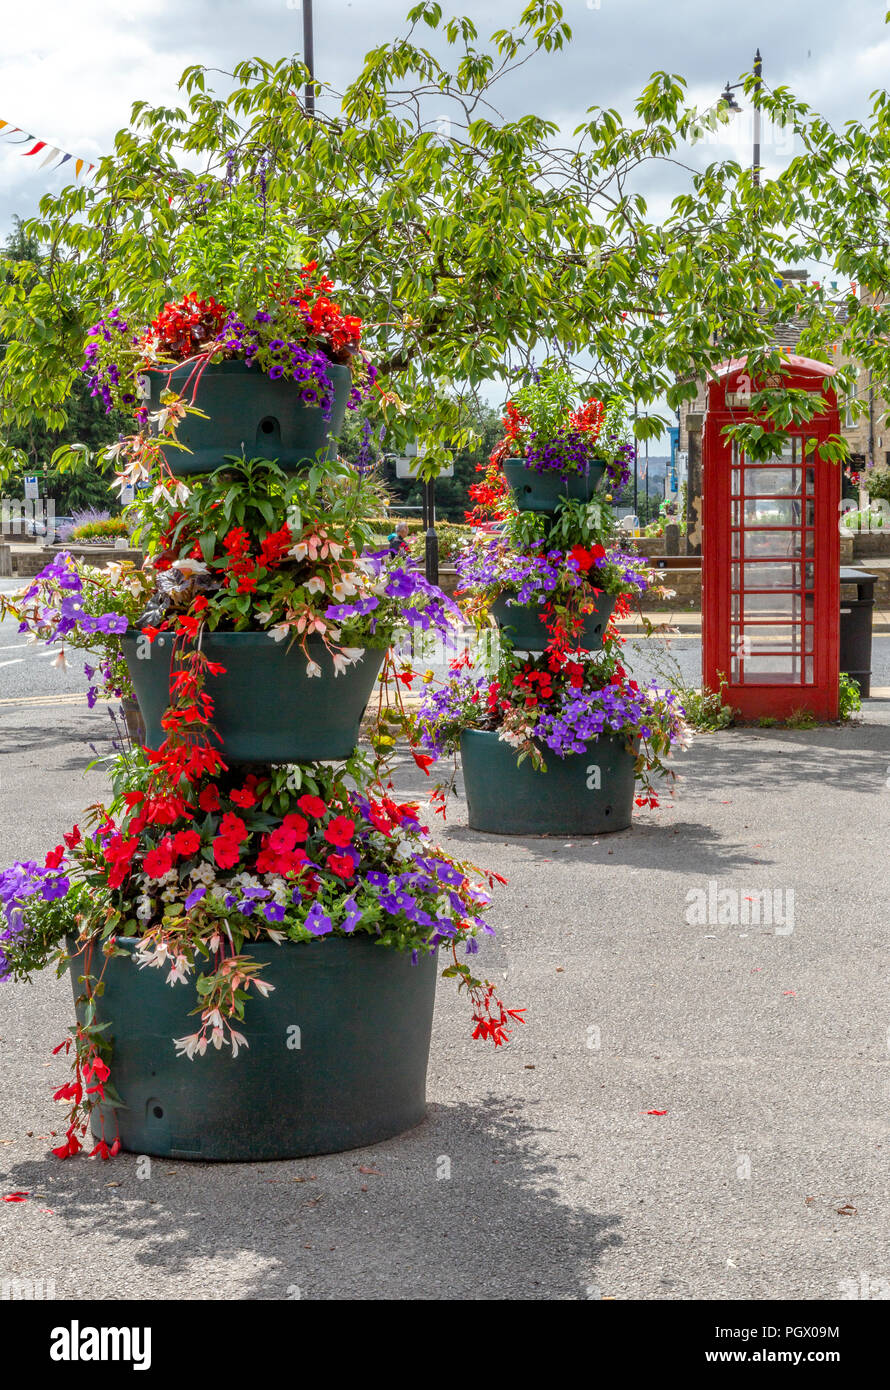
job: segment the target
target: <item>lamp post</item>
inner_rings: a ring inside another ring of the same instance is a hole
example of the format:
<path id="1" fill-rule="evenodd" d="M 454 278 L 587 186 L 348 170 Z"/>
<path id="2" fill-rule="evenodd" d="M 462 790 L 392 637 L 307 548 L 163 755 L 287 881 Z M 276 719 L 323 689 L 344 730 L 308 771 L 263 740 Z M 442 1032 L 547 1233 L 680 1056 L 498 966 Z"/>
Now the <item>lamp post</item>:
<path id="1" fill-rule="evenodd" d="M 314 116 L 315 112 L 314 74 L 314 48 L 312 0 L 302 0 L 303 32 L 303 51 L 304 61 L 309 73 L 309 79 L 306 84 L 305 91 L 305 107 L 307 115 Z"/>
<path id="2" fill-rule="evenodd" d="M 753 149 L 752 166 L 753 182 L 755 187 L 760 187 L 761 151 L 761 123 L 760 90 L 762 79 L 762 57 L 758 47 L 755 54 L 753 69 L 755 80 L 753 99 Z M 741 87 L 742 83 L 730 84 L 728 80 L 720 98 L 731 113 L 737 113 L 742 109 L 735 100 L 733 92 Z"/>

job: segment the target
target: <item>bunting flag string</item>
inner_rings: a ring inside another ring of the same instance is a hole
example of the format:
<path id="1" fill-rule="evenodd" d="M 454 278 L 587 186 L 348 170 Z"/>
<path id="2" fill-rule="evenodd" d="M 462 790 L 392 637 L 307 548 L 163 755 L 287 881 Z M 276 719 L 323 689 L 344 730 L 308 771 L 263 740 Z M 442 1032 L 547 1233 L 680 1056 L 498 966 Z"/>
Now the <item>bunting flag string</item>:
<path id="1" fill-rule="evenodd" d="M 44 156 L 40 164 L 40 169 L 52 165 L 57 169 L 69 161 L 74 161 L 74 175 L 76 180 L 84 170 L 87 177 L 96 168 L 96 164 L 75 156 L 42 140 L 18 127 L 12 127 L 9 121 L 0 120 L 0 140 L 4 140 L 9 144 L 31 147 L 21 151 L 22 157 L 29 157 L 43 153 Z"/>

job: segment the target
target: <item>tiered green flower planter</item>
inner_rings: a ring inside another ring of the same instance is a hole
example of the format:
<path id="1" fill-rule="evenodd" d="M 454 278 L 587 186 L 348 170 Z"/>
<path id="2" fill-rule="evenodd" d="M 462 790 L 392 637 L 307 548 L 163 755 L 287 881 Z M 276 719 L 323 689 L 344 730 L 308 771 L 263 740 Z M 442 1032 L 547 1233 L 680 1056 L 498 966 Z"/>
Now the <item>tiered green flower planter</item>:
<path id="1" fill-rule="evenodd" d="M 313 636 L 307 644 L 311 657 L 321 669 L 321 676 L 308 676 L 306 658 L 298 644 L 277 643 L 267 632 L 213 633 L 206 633 L 201 647 L 209 659 L 225 667 L 225 675 L 207 677 L 206 690 L 214 702 L 213 724 L 222 741 L 218 748 L 226 761 L 279 763 L 348 759 L 358 742 L 360 725 L 385 655 L 383 648 L 367 648 L 363 657 L 336 676 L 332 658 L 320 637 Z M 171 701 L 170 684 L 174 638 L 162 632 L 150 646 L 133 631 L 122 639 L 123 651 L 145 723 L 148 747 L 158 748 L 166 736 L 160 722 Z"/>
<path id="2" fill-rule="evenodd" d="M 299 384 L 287 378 L 273 380 L 258 367 L 250 367 L 240 359 L 207 366 L 201 375 L 195 405 L 210 418 L 190 414 L 178 425 L 177 438 L 191 452 L 170 448 L 164 452 L 173 475 L 184 476 L 211 472 L 223 464 L 227 455 L 275 460 L 284 471 L 298 471 L 323 458 L 342 429 L 351 383 L 351 373 L 346 365 L 328 364 L 327 371 L 335 395 L 329 420 L 321 409 L 302 400 Z M 167 387 L 168 373 L 161 371 L 146 372 L 150 392 L 149 409 L 155 411 L 161 407 L 160 394 Z M 188 364 L 175 367 L 170 374 L 170 389 L 184 393 L 194 365 Z"/>
<path id="3" fill-rule="evenodd" d="M 245 951 L 263 966 L 262 975 L 275 989 L 250 1012 L 249 1045 L 233 1058 L 228 1047 L 191 1059 L 176 1056 L 171 1039 L 194 1032 L 194 993 L 186 984 L 170 988 L 161 969 L 138 969 L 127 956 L 112 957 L 105 967 L 103 993 L 96 999 L 97 1021 L 108 1024 L 107 1035 L 113 1045 L 113 1077 L 126 1108 L 102 1111 L 106 1137 L 114 1137 L 117 1124 L 123 1150 L 170 1158 L 238 1162 L 290 1159 L 377 1143 L 419 1124 L 425 1116 L 425 1089 L 437 972 L 436 954 L 421 957 L 415 966 L 407 954 L 379 947 L 368 935 L 361 935 L 303 943 L 249 943 Z M 83 961 L 77 956 L 70 967 L 76 999 Z M 126 938 L 118 942 L 130 955 L 137 943 Z M 93 1133 L 100 1138 L 100 1115 L 93 1114 Z"/>
<path id="4" fill-rule="evenodd" d="M 517 750 L 493 732 L 466 729 L 461 736 L 461 760 L 468 807 L 469 828 L 494 834 L 574 836 L 591 835 L 627 829 L 631 825 L 635 786 L 635 756 L 616 735 L 605 735 L 588 745 L 584 753 L 561 758 L 541 745 L 547 772 L 536 771 L 529 757 L 517 766 Z"/>
<path id="5" fill-rule="evenodd" d="M 554 512 L 564 498 L 588 502 L 601 487 L 605 474 L 606 463 L 593 463 L 585 474 L 574 474 L 564 477 L 555 471 L 540 473 L 529 467 L 524 459 L 505 459 L 503 465 L 503 471 L 511 490 L 515 504 L 520 511 Z"/>
<path id="6" fill-rule="evenodd" d="M 504 598 L 499 598 L 492 604 L 491 612 L 503 637 L 515 648 L 521 651 L 539 653 L 546 649 L 550 636 L 542 615 L 542 605 L 531 603 L 524 605 L 511 604 Z M 581 631 L 575 635 L 573 644 L 589 651 L 600 651 L 602 647 L 604 633 L 616 601 L 613 596 L 601 592 L 596 598 L 595 611 L 585 615 Z"/>

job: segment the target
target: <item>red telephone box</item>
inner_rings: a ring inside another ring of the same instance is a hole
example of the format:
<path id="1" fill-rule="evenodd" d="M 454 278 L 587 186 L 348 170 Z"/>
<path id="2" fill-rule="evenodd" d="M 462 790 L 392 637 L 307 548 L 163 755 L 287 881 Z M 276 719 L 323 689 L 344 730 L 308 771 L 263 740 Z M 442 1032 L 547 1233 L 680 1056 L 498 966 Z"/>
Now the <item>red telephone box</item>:
<path id="1" fill-rule="evenodd" d="M 823 384 L 835 371 L 830 365 L 790 354 L 781 376 L 764 384 L 825 393 L 828 409 L 787 434 L 781 457 L 764 464 L 748 460 L 738 444 L 723 435 L 724 426 L 752 418 L 749 395 L 762 384 L 747 377 L 745 359 L 724 363 L 709 386 L 702 444 L 703 528 L 703 679 L 706 687 L 716 691 L 724 678 L 723 699 L 749 720 L 762 716 L 786 718 L 796 709 L 805 709 L 821 720 L 838 717 L 840 570 L 839 504 L 841 493 L 840 465 L 820 458 L 819 444 L 840 430 L 836 394 Z"/>

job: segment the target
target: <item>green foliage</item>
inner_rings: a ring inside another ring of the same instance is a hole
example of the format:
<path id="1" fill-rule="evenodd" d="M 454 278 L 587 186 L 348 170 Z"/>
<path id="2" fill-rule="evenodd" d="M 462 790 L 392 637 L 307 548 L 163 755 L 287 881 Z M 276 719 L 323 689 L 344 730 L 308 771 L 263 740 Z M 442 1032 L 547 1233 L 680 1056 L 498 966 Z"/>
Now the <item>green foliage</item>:
<path id="1" fill-rule="evenodd" d="M 44 968 L 60 952 L 67 934 L 77 930 L 76 924 L 78 915 L 101 911 L 107 899 L 107 893 L 96 899 L 84 883 L 73 883 L 62 898 L 46 901 L 39 894 L 25 899 L 23 911 L 27 929 L 20 934 L 13 934 L 9 942 L 4 942 L 4 951 L 10 964 L 10 978 L 15 981 L 29 981 L 32 974 Z"/>
<path id="2" fill-rule="evenodd" d="M 788 717 L 785 722 L 787 728 L 800 731 L 810 730 L 818 727 L 818 721 L 813 713 L 808 709 L 801 707 L 794 710 Z"/>
<path id="3" fill-rule="evenodd" d="M 853 715 L 861 711 L 861 693 L 858 683 L 847 673 L 841 672 L 839 678 L 839 719 L 845 722 L 850 720 Z"/>
<path id="4" fill-rule="evenodd" d="M 721 681 L 719 693 L 704 688 L 699 689 L 682 684 L 675 689 L 689 724 L 696 732 L 717 732 L 734 724 L 735 720 L 735 710 L 729 705 L 724 703 L 723 692 L 726 682 L 725 679 Z"/>
<path id="5" fill-rule="evenodd" d="M 38 215 L 21 228 L 26 259 L 6 261 L 0 289 L 0 336 L 8 345 L 0 373 L 2 427 L 65 427 L 87 328 L 115 302 L 135 322 L 148 322 L 171 292 L 196 288 L 243 301 L 259 297 L 287 267 L 316 257 L 365 321 L 365 341 L 382 370 L 376 417 L 388 426 L 387 448 L 400 453 L 405 440 L 421 440 L 425 475 L 473 447 L 464 400 L 486 381 L 517 381 L 546 356 L 570 364 L 583 353 L 589 385 L 657 408 L 638 422 L 637 437 L 657 437 L 671 421 L 657 413 L 664 398 L 671 410 L 690 393 L 690 381 L 729 356 L 747 351 L 752 372 L 780 369 L 774 327 L 803 315 L 802 351 L 825 356 L 838 331 L 824 298 L 793 282 L 776 283 L 778 270 L 802 257 L 798 223 L 832 180 L 836 201 L 819 232 L 824 250 L 880 278 L 887 238 L 875 232 L 866 190 L 834 172 L 832 139 L 858 168 L 858 133 L 829 138 L 814 120 L 808 136 L 819 157 L 760 188 L 732 161 L 681 174 L 683 146 L 702 126 L 679 76 L 653 73 L 627 123 L 614 111 L 591 107 L 567 141 L 554 124 L 532 114 L 505 121 L 496 114 L 498 82 L 537 55 L 556 54 L 572 37 L 558 2 L 530 0 L 515 26 L 499 28 L 484 45 L 469 18 L 446 20 L 438 3 L 414 6 L 406 33 L 372 50 L 338 102 L 330 92 L 313 119 L 299 100 L 307 70 L 298 59 L 244 61 L 213 91 L 214 74 L 196 65 L 183 74 L 180 109 L 137 103 L 93 181 L 44 197 Z M 667 217 L 655 224 L 641 195 L 627 189 L 667 160 L 677 192 Z M 806 121 L 805 109 L 784 92 L 775 102 Z M 433 52 L 417 40 L 420 24 L 437 34 Z M 882 184 L 877 137 L 872 160 L 878 189 Z M 425 118 L 432 97 L 438 117 L 435 130 Z M 854 368 L 838 384 L 851 390 Z M 876 365 L 890 349 L 874 347 Z"/>
<path id="6" fill-rule="evenodd" d="M 865 483 L 870 499 L 876 499 L 890 501 L 890 470 L 877 469 L 865 475 Z"/>
<path id="7" fill-rule="evenodd" d="M 88 541 L 120 538 L 126 538 L 130 535 L 127 520 L 122 516 L 85 523 L 75 528 L 71 534 L 71 541 Z"/>

